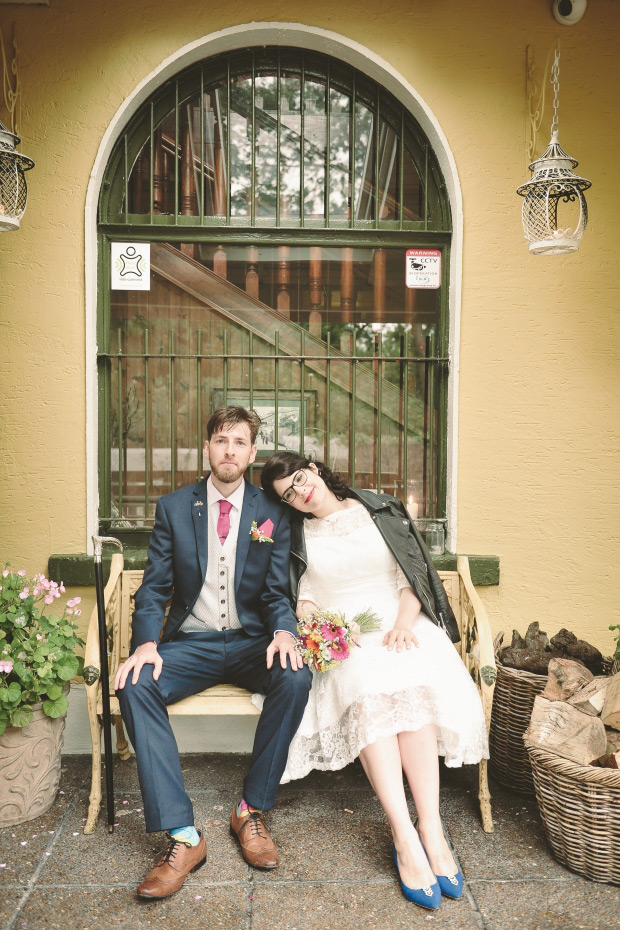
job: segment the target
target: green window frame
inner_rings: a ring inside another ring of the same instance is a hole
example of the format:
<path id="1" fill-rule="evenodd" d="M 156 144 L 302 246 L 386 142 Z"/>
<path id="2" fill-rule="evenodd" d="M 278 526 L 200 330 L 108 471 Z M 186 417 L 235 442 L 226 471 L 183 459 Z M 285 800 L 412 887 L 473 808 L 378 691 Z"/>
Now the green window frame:
<path id="1" fill-rule="evenodd" d="M 286 388 L 277 381 L 285 358 L 294 355 L 301 372 L 308 367 L 308 344 L 320 337 L 326 372 L 346 365 L 352 393 L 374 370 L 378 457 L 377 486 L 382 486 L 382 393 L 391 393 L 389 372 L 399 366 L 404 422 L 398 426 L 407 438 L 410 373 L 421 372 L 431 388 L 424 402 L 433 451 L 425 465 L 433 489 L 420 516 L 445 520 L 446 478 L 447 382 L 449 369 L 448 306 L 451 217 L 445 183 L 432 148 L 415 119 L 387 90 L 357 70 L 329 56 L 293 48 L 244 49 L 205 60 L 164 83 L 138 110 L 116 143 L 104 175 L 99 204 L 100 303 L 98 321 L 100 518 L 102 531 L 131 535 L 134 540 L 148 536 L 155 496 L 148 480 L 148 434 L 143 437 L 145 448 L 144 511 L 142 518 L 123 513 L 121 483 L 113 474 L 113 456 L 122 470 L 121 440 L 112 440 L 113 424 L 121 437 L 130 364 L 141 364 L 142 380 L 154 357 L 147 326 L 141 346 L 130 348 L 117 324 L 110 287 L 110 242 L 148 242 L 197 255 L 214 250 L 254 249 L 331 250 L 396 254 L 410 248 L 438 249 L 442 258 L 441 282 L 433 302 L 433 323 L 420 346 L 404 319 L 399 347 L 394 341 L 395 318 L 377 316 L 331 315 L 322 307 L 318 324 L 302 308 L 286 327 L 307 330 L 296 351 L 283 349 L 284 341 L 277 332 L 268 344 L 275 380 L 276 446 L 279 426 L 278 405 L 287 401 Z M 252 357 L 252 341 L 241 351 L 197 341 L 178 351 L 172 326 L 169 344 L 156 352 L 167 355 L 171 373 L 167 383 L 171 446 L 175 427 L 175 367 L 190 360 L 197 370 L 217 358 L 225 370 Z M 405 496 L 408 482 L 407 442 L 400 441 L 399 479 L 383 489 Z M 192 416 L 195 426 L 195 473 L 200 474 L 200 430 L 209 412 L 198 396 Z M 327 426 L 323 455 L 330 459 L 331 378 L 328 374 L 322 415 Z M 344 326 L 356 334 L 346 350 L 336 347 L 333 334 Z M 358 334 L 375 332 L 374 351 L 359 349 Z M 305 267 L 305 301 L 312 300 L 312 263 Z M 170 490 L 177 486 L 176 453 L 170 452 Z M 349 469 L 356 476 L 354 440 L 349 441 Z M 209 400 L 229 395 L 225 381 Z M 249 385 L 248 401 L 267 386 Z M 355 429 L 356 407 L 353 403 L 348 429 Z M 240 399 L 231 382 L 233 400 Z"/>

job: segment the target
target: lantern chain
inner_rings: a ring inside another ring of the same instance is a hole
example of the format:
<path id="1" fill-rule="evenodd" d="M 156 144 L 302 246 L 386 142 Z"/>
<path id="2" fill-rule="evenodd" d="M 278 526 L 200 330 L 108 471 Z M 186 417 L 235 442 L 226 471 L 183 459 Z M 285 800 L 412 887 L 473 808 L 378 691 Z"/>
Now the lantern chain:
<path id="1" fill-rule="evenodd" d="M 551 127 L 551 133 L 552 137 L 558 134 L 559 122 L 558 114 L 559 104 L 559 91 L 560 85 L 559 81 L 560 61 L 560 53 L 557 47 L 555 51 L 553 65 L 551 70 L 550 81 L 553 87 L 554 92 L 553 111 L 554 109 Z"/>

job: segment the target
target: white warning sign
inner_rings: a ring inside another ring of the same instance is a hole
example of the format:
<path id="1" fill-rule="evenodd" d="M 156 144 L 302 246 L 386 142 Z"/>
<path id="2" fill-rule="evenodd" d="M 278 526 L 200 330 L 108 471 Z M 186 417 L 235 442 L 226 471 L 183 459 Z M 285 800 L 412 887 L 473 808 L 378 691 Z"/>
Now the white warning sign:
<path id="1" fill-rule="evenodd" d="M 417 249 L 413 248 L 406 251 L 406 287 L 412 288 L 439 289 L 441 281 L 441 251 L 431 249 Z"/>

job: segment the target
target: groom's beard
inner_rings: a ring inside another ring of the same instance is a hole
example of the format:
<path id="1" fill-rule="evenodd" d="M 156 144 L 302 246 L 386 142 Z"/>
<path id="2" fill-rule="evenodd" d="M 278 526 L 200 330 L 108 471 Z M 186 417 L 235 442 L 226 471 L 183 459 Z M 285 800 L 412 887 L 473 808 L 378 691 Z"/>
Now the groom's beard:
<path id="1" fill-rule="evenodd" d="M 245 469 L 231 462 L 232 463 L 222 463 L 219 465 L 212 465 L 211 469 L 216 478 L 223 483 L 234 483 L 245 473 Z"/>

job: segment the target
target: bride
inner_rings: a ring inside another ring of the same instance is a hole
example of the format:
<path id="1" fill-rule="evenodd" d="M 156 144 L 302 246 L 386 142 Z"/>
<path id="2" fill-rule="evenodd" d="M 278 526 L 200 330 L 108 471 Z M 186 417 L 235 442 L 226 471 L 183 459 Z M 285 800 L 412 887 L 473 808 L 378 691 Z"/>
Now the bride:
<path id="1" fill-rule="evenodd" d="M 283 782 L 305 776 L 311 769 L 338 770 L 359 756 L 369 781 L 388 818 L 394 841 L 393 854 L 405 898 L 424 907 L 437 909 L 443 896 L 461 898 L 463 879 L 444 836 L 439 810 L 439 753 L 448 766 L 476 763 L 488 756 L 486 729 L 480 697 L 453 645 L 460 635 L 442 585 L 421 540 L 402 503 L 391 496 L 348 488 L 326 465 L 289 453 L 276 453 L 265 464 L 260 478 L 265 492 L 298 512 L 292 521 L 291 580 L 298 618 L 320 607 L 342 612 L 348 620 L 370 607 L 381 619 L 381 631 L 360 634 L 359 647 L 333 670 L 315 675 L 303 720 L 291 744 Z M 403 782 L 403 771 L 408 780 L 418 816 L 417 828 L 411 823 Z"/>

